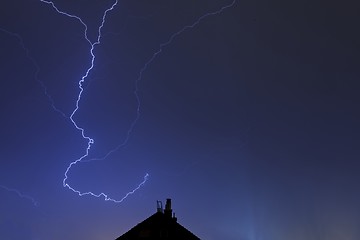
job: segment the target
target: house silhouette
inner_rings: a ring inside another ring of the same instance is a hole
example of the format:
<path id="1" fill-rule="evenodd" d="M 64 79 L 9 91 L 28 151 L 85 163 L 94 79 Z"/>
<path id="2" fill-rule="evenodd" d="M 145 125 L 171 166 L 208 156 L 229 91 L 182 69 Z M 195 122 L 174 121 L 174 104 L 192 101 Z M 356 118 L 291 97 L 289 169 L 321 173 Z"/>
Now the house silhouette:
<path id="1" fill-rule="evenodd" d="M 175 216 L 172 212 L 171 205 L 171 199 L 167 199 L 166 202 L 165 209 L 162 208 L 162 202 L 157 200 L 157 212 L 138 224 L 127 232 L 121 236 L 115 240 L 200 240 L 200 239 L 184 227 L 177 222 L 177 218 Z"/>

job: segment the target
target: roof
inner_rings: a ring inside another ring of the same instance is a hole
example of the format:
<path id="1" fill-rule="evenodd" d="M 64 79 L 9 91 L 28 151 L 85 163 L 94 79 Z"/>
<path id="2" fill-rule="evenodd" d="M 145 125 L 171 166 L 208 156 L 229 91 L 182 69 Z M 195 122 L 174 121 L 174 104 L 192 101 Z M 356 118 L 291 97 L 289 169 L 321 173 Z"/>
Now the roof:
<path id="1" fill-rule="evenodd" d="M 166 207 L 165 211 L 159 210 L 148 218 L 141 222 L 124 234 L 115 240 L 177 240 L 200 240 L 200 239 L 180 224 L 178 223 L 176 218 L 172 214 L 172 210 Z M 166 206 L 171 203 L 168 198 Z"/>

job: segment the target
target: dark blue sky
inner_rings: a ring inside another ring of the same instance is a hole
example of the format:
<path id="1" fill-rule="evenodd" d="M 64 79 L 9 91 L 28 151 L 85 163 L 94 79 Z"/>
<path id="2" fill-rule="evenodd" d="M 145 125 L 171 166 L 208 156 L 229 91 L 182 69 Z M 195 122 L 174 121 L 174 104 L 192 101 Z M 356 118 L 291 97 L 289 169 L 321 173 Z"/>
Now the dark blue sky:
<path id="1" fill-rule="evenodd" d="M 0 171 L 0 239 L 26 239 L 37 240 L 114 239 L 156 211 L 156 200 L 173 199 L 173 207 L 179 222 L 202 239 L 247 240 L 360 239 L 359 168 L 360 101 L 359 88 L 360 65 L 359 3 L 352 1 L 239 1 L 219 14 L 204 17 L 196 26 L 175 36 L 147 66 L 137 86 L 141 113 L 127 143 L 104 160 L 78 163 L 68 173 L 67 183 L 81 192 L 107 193 L 112 199 L 120 199 L 142 182 L 145 174 L 149 173 L 148 181 L 137 191 L 119 204 L 89 196 L 80 197 L 63 186 L 64 174 L 69 164 L 84 155 L 87 144 L 70 120 L 79 92 L 78 83 L 91 64 L 90 46 L 84 37 L 84 27 L 75 19 L 59 14 L 49 5 L 37 0 L 5 1 L 0 2 L 0 111 L 1 154 Z M 74 119 L 95 142 L 87 159 L 99 158 L 123 143 L 136 116 L 137 102 L 134 94 L 135 84 L 143 67 L 173 34 L 194 23 L 204 14 L 215 12 L 233 1 L 163 1 L 120 1 L 108 15 L 102 31 L 101 44 L 96 46 L 94 67 L 83 84 L 84 90 Z M 65 1 L 56 0 L 55 4 L 60 10 L 81 17 L 88 26 L 89 40 L 95 41 L 103 12 L 116 1 L 87 0 Z M 38 202 L 35 207 L 31 198 Z"/>

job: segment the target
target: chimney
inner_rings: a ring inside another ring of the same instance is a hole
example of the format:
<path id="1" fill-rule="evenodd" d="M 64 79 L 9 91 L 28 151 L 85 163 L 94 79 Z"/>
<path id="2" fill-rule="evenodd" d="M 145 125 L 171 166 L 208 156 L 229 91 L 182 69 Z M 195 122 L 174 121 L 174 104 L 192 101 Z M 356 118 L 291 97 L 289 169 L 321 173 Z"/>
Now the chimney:
<path id="1" fill-rule="evenodd" d="M 171 199 L 167 199 L 166 201 L 164 214 L 165 214 L 166 217 L 171 218 L 172 216 L 171 201 Z"/>
<path id="2" fill-rule="evenodd" d="M 163 209 L 162 202 L 158 200 L 157 201 L 157 212 L 159 212 L 163 213 Z"/>

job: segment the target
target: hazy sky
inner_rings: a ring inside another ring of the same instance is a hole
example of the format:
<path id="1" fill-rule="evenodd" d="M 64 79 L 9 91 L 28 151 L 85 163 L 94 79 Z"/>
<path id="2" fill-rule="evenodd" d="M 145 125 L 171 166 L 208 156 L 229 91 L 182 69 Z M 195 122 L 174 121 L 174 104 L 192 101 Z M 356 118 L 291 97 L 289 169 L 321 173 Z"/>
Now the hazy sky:
<path id="1" fill-rule="evenodd" d="M 145 174 L 149 174 L 146 183 L 120 203 L 86 195 L 81 197 L 63 185 L 64 174 L 71 163 L 85 155 L 88 142 L 71 122 L 70 115 L 74 112 L 80 91 L 79 82 L 91 66 L 91 45 L 84 36 L 85 27 L 77 18 L 58 13 L 52 5 L 38 0 L 5 0 L 0 2 L 0 110 L 1 157 L 0 168 L 0 239 L 59 240 L 89 239 L 96 240 L 115 239 L 156 211 L 156 201 L 171 198 L 179 222 L 203 240 L 301 240 L 305 239 L 350 240 L 360 238 L 359 110 L 360 42 L 360 5 L 355 1 L 242 1 L 238 0 L 154 1 L 119 1 L 107 15 L 101 34 L 100 44 L 94 45 L 94 65 L 84 81 L 78 109 L 72 119 L 94 142 L 85 161 L 72 165 L 65 182 L 79 192 L 105 193 L 111 199 L 120 200 L 144 181 Z M 88 41 L 95 43 L 104 12 L 114 4 L 116 0 L 58 0 L 53 2 L 59 10 L 80 18 L 87 26 Z M 88 161 L 103 156 L 117 148 L 103 161 Z"/>

